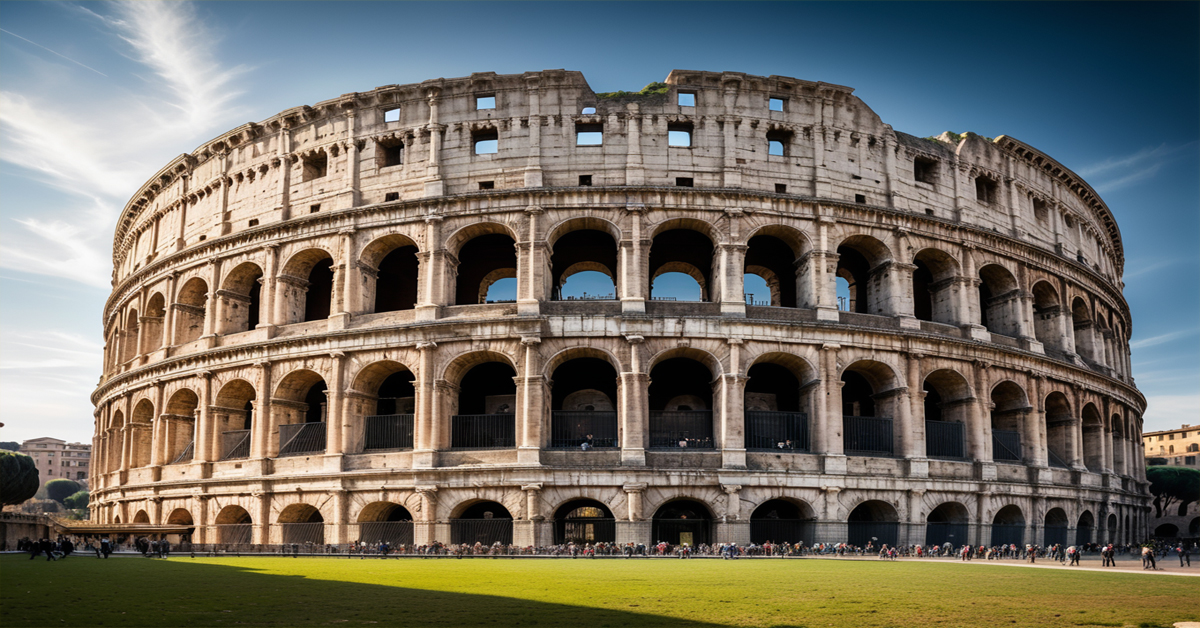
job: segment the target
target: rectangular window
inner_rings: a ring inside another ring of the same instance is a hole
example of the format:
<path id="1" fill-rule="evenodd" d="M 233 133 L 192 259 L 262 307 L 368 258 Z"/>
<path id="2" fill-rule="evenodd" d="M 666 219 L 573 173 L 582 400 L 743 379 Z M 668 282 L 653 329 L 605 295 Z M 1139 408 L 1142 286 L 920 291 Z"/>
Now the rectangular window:
<path id="1" fill-rule="evenodd" d="M 678 105 L 682 107 L 695 107 L 696 100 L 696 96 L 694 92 L 681 92 L 678 93 Z"/>
<path id="2" fill-rule="evenodd" d="M 1172 433 L 1173 434 L 1168 434 L 1168 440 L 1174 440 L 1174 434 Z"/>
<path id="3" fill-rule="evenodd" d="M 484 96 L 476 96 L 476 110 L 488 110 L 495 109 L 496 105 L 496 100 L 494 95 L 488 95 Z"/>
<path id="4" fill-rule="evenodd" d="M 321 205 L 319 204 L 315 204 L 310 206 L 310 213 L 317 213 L 320 211 Z"/>
<path id="5" fill-rule="evenodd" d="M 856 194 L 855 197 L 855 202 L 860 204 L 864 204 L 868 201 L 866 201 L 866 196 L 861 194 Z"/>
<path id="6" fill-rule="evenodd" d="M 774 187 L 776 193 L 782 194 L 787 192 L 787 188 L 786 184 L 775 183 Z"/>
<path id="7" fill-rule="evenodd" d="M 384 113 L 384 122 L 398 122 L 400 119 L 400 109 L 395 107 L 394 109 L 386 110 Z"/>
<path id="8" fill-rule="evenodd" d="M 977 200 L 984 203 L 991 204 L 996 202 L 997 189 L 998 187 L 995 181 L 985 176 L 978 176 L 975 180 Z"/>
<path id="9" fill-rule="evenodd" d="M 1048 216 L 1048 211 L 1046 202 L 1040 199 L 1034 198 L 1032 199 L 1032 204 L 1035 217 L 1038 221 L 1046 221 Z"/>
<path id="10" fill-rule="evenodd" d="M 782 142 L 775 140 L 768 140 L 768 154 L 772 156 L 784 156 L 784 145 Z"/>
<path id="11" fill-rule="evenodd" d="M 1197 458 L 1196 456 L 1186 456 L 1184 459 L 1186 465 L 1195 466 Z"/>
<path id="12" fill-rule="evenodd" d="M 924 183 L 932 185 L 936 183 L 937 167 L 937 162 L 931 159 L 920 157 L 915 157 L 913 165 L 914 175 L 914 180 Z"/>
<path id="13" fill-rule="evenodd" d="M 326 176 L 328 165 L 328 158 L 325 152 L 322 150 L 303 159 L 302 164 L 302 181 L 306 182 Z"/>
<path id="14" fill-rule="evenodd" d="M 581 112 L 582 114 L 587 115 L 595 114 L 596 112 L 596 108 L 594 107 L 584 107 Z"/>
<path id="15" fill-rule="evenodd" d="M 769 98 L 769 111 L 784 111 L 784 100 L 780 98 Z"/>
<path id="16" fill-rule="evenodd" d="M 576 146 L 597 146 L 602 145 L 603 137 L 603 124 L 586 124 L 576 123 Z"/>
<path id="17" fill-rule="evenodd" d="M 676 187 L 694 187 L 694 182 L 693 178 L 687 177 L 676 177 Z"/>
<path id="18" fill-rule="evenodd" d="M 925 208 L 925 211 L 926 215 L 932 216 L 935 214 L 933 209 L 931 208 Z"/>
<path id="19" fill-rule="evenodd" d="M 592 175 L 579 175 L 579 186 L 592 186 L 593 182 L 592 181 Z"/>
<path id="20" fill-rule="evenodd" d="M 693 125 L 690 123 L 670 123 L 668 126 L 668 145 L 671 147 L 692 147 L 692 135 Z"/>
<path id="21" fill-rule="evenodd" d="M 792 142 L 792 133 L 784 130 L 772 130 L 767 132 L 766 137 L 768 141 L 768 155 L 773 156 L 787 156 L 789 152 L 789 147 Z"/>
<path id="22" fill-rule="evenodd" d="M 385 194 L 384 202 L 399 201 L 399 192 L 389 192 Z"/>
<path id="23" fill-rule="evenodd" d="M 259 224 L 259 219 L 253 219 L 249 220 L 248 225 L 250 227 L 258 226 Z"/>
<path id="24" fill-rule="evenodd" d="M 479 181 L 479 190 L 491 190 L 495 188 L 495 184 L 494 181 Z"/>
<path id="25" fill-rule="evenodd" d="M 498 132 L 494 129 L 483 129 L 472 134 L 472 138 L 475 155 L 492 154 L 498 153 Z"/>
<path id="26" fill-rule="evenodd" d="M 398 142 L 392 143 L 380 143 L 378 147 L 379 153 L 379 167 L 389 167 L 403 164 L 403 153 L 404 147 L 402 143 Z"/>

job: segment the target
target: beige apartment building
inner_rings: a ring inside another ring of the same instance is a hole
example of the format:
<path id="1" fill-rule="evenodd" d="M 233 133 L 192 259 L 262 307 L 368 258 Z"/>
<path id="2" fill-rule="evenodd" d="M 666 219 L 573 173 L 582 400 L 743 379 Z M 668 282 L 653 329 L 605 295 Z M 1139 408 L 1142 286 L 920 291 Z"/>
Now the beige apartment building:
<path id="1" fill-rule="evenodd" d="M 1145 458 L 1165 458 L 1169 466 L 1178 466 L 1199 467 L 1198 458 L 1200 458 L 1200 425 L 1183 425 L 1177 429 L 1146 433 L 1143 438 Z"/>
<path id="2" fill-rule="evenodd" d="M 24 441 L 21 445 L 21 452 L 30 455 L 34 460 L 39 472 L 40 481 L 43 485 L 50 480 L 62 478 L 74 480 L 87 487 L 89 472 L 89 463 L 91 456 L 91 444 L 77 443 L 69 443 L 55 438 L 43 437 Z"/>

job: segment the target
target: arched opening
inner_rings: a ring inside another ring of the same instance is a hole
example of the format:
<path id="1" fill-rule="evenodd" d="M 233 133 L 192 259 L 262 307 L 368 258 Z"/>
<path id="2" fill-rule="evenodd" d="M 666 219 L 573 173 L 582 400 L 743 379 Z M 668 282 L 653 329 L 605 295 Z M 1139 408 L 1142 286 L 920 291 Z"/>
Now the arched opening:
<path id="1" fill-rule="evenodd" d="M 1062 354 L 1066 349 L 1064 342 L 1061 318 L 1063 314 L 1061 304 L 1057 290 L 1048 281 L 1039 281 L 1032 288 L 1033 300 L 1034 326 L 1035 338 L 1043 344 L 1044 348 L 1053 354 Z"/>
<path id="2" fill-rule="evenodd" d="M 701 502 L 690 499 L 677 499 L 662 505 L 653 516 L 652 525 L 652 537 L 655 543 L 665 542 L 671 545 L 687 545 L 691 547 L 711 543 L 711 515 L 708 508 Z"/>
<path id="3" fill-rule="evenodd" d="M 788 452 L 809 450 L 810 440 L 808 413 L 814 375 L 812 368 L 800 358 L 784 354 L 767 356 L 749 368 L 743 399 L 746 449 L 751 450 Z M 801 377 L 806 385 L 801 385 Z"/>
<path id="4" fill-rule="evenodd" d="M 617 256 L 617 245 L 612 235 L 606 231 L 592 228 L 586 228 L 565 233 L 552 242 L 553 251 L 550 258 L 551 272 L 552 300 L 611 300 L 617 298 L 617 288 L 615 279 L 618 275 Z"/>
<path id="5" fill-rule="evenodd" d="M 514 379 L 516 372 L 508 363 L 497 361 L 487 361 L 471 367 L 461 379 L 457 401 L 457 410 L 451 418 L 451 449 L 498 449 L 515 447 L 515 416 L 517 399 Z"/>
<path id="6" fill-rule="evenodd" d="M 151 522 L 149 517 L 147 513 L 143 510 L 139 510 L 135 515 L 132 522 L 134 524 L 150 524 Z"/>
<path id="7" fill-rule="evenodd" d="M 284 544 L 317 545 L 323 545 L 325 536 L 324 531 L 325 526 L 323 516 L 316 508 L 308 504 L 292 504 L 283 509 L 280 513 L 278 520 L 281 530 L 281 539 Z"/>
<path id="8" fill-rule="evenodd" d="M 1045 404 L 1047 447 L 1048 462 L 1051 467 L 1068 468 L 1073 456 L 1071 432 L 1074 422 L 1071 412 L 1069 402 L 1063 393 L 1056 391 L 1051 393 L 1046 397 Z"/>
<path id="9" fill-rule="evenodd" d="M 1200 536 L 1200 517 L 1196 517 L 1191 520 L 1188 527 L 1188 533 L 1189 537 L 1194 538 Z"/>
<path id="10" fill-rule="evenodd" d="M 220 435 L 220 460 L 227 460 L 249 458 L 256 391 L 249 383 L 239 379 L 228 382 L 219 390 L 214 407 L 210 409 L 210 417 L 214 425 L 213 430 Z"/>
<path id="11" fill-rule="evenodd" d="M 968 384 L 965 378 L 957 372 L 947 369 L 939 369 L 929 374 L 923 383 L 924 399 L 924 414 L 926 433 L 926 455 L 932 458 L 953 459 L 966 459 L 966 427 L 973 398 Z"/>
<path id="12" fill-rule="evenodd" d="M 651 369 L 648 394 L 650 411 L 649 422 L 650 448 L 690 449 L 711 449 L 715 446 L 713 437 L 712 384 L 714 377 L 710 369 L 697 360 L 687 357 L 673 357 L 662 360 Z"/>
<path id="13" fill-rule="evenodd" d="M 418 249 L 406 238 L 399 236 L 391 236 L 371 245 L 364 249 L 363 258 L 365 263 L 375 267 L 376 271 L 372 288 L 369 278 L 364 283 L 369 290 L 373 290 L 373 312 L 378 313 L 415 309 L 418 297 L 418 282 L 419 272 Z"/>
<path id="14" fill-rule="evenodd" d="M 130 460 L 131 466 L 135 468 L 148 466 L 151 461 L 151 451 L 153 444 L 153 431 L 152 424 L 155 412 L 153 404 L 149 400 L 143 399 L 135 406 L 131 416 L 132 420 L 130 427 L 132 431 L 131 436 Z"/>
<path id="15" fill-rule="evenodd" d="M 220 510 L 215 520 L 216 538 L 218 543 L 226 545 L 251 545 L 253 524 L 250 514 L 242 507 L 235 505 L 228 505 Z"/>
<path id="16" fill-rule="evenodd" d="M 564 504 L 556 510 L 554 517 L 555 544 L 571 543 L 581 544 L 605 542 L 610 543 L 616 541 L 615 526 L 615 519 L 610 509 L 604 503 L 591 499 L 575 499 Z"/>
<path id="17" fill-rule="evenodd" d="M 185 525 L 189 526 L 194 525 L 193 517 L 188 510 L 181 508 L 176 508 L 168 516 L 166 523 L 168 525 Z"/>
<path id="18" fill-rule="evenodd" d="M 1075 545 L 1082 545 L 1092 543 L 1094 538 L 1095 519 L 1090 511 L 1084 511 L 1078 520 L 1076 528 L 1076 534 Z"/>
<path id="19" fill-rule="evenodd" d="M 745 291 L 747 304 L 766 305 L 797 308 L 797 254 L 790 245 L 774 235 L 757 235 L 750 238 L 745 256 L 744 271 L 747 280 Z M 767 292 L 763 293 L 753 292 L 749 289 L 749 277 L 756 277 L 762 281 Z"/>
<path id="20" fill-rule="evenodd" d="M 261 295 L 263 272 L 259 265 L 249 262 L 244 262 L 233 269 L 226 277 L 220 294 L 221 312 L 219 321 L 221 333 L 228 334 L 243 332 L 253 329 L 260 323 Z"/>
<path id="21" fill-rule="evenodd" d="M 1047 513 L 1044 520 L 1044 546 L 1048 547 L 1055 544 L 1066 545 L 1068 540 L 1068 519 L 1064 510 L 1060 508 L 1052 508 Z"/>
<path id="22" fill-rule="evenodd" d="M 368 451 L 412 449 L 414 441 L 415 390 L 415 375 L 400 363 L 385 361 L 366 367 L 355 382 L 355 390 L 376 397 L 372 414 L 364 416 L 363 435 L 363 450 Z"/>
<path id="23" fill-rule="evenodd" d="M 703 233 L 685 227 L 661 231 L 653 239 L 649 257 L 649 276 L 651 284 L 650 295 L 652 300 L 689 301 L 716 301 L 712 284 L 714 258 L 712 241 Z M 698 286 L 699 290 L 698 299 L 695 290 Z"/>
<path id="24" fill-rule="evenodd" d="M 993 333 L 1014 337 L 1019 336 L 1019 323 L 1021 316 L 1018 285 L 1014 276 L 1005 268 L 996 264 L 988 264 L 979 269 L 979 298 L 980 324 Z"/>
<path id="25" fill-rule="evenodd" d="M 279 383 L 273 399 L 287 403 L 273 404 L 273 413 L 277 416 L 278 432 L 278 457 L 323 453 L 326 448 L 328 406 L 326 382 L 319 374 L 306 369 L 289 372 Z"/>
<path id="26" fill-rule="evenodd" d="M 1007 505 L 999 510 L 993 519 L 991 530 L 991 545 L 995 546 L 1008 545 L 1015 545 L 1019 547 L 1024 545 L 1025 520 L 1021 509 L 1014 505 Z"/>
<path id="27" fill-rule="evenodd" d="M 405 507 L 391 502 L 382 501 L 371 503 L 364 507 L 358 516 L 358 541 L 368 543 L 386 543 L 393 546 L 398 545 L 410 545 L 414 544 L 413 525 L 413 517 Z"/>
<path id="28" fill-rule="evenodd" d="M 1178 538 L 1178 533 L 1179 531 L 1177 526 L 1173 524 L 1163 524 L 1156 527 L 1153 536 L 1159 539 L 1173 539 Z"/>
<path id="29" fill-rule="evenodd" d="M 139 353 L 138 341 L 140 324 L 138 311 L 135 309 L 130 309 L 126 314 L 126 323 L 123 335 L 123 339 L 122 358 L 124 362 L 128 362 L 138 357 Z"/>
<path id="30" fill-rule="evenodd" d="M 1012 381 L 1005 381 L 998 384 L 992 389 L 990 418 L 992 433 L 993 459 L 998 462 L 1019 462 L 1023 460 L 1025 448 L 1022 441 L 1023 427 L 1028 413 L 1032 411 L 1023 389 Z"/>
<path id="31" fill-rule="evenodd" d="M 884 244 L 873 237 L 860 235 L 847 238 L 837 248 L 838 258 L 835 277 L 844 281 L 844 284 L 839 283 L 839 309 L 853 313 L 883 315 L 889 314 L 887 306 L 883 298 L 887 280 L 888 266 L 884 265 L 892 258 L 890 252 Z M 845 289 L 845 295 L 841 294 L 841 289 Z"/>
<path id="32" fill-rule="evenodd" d="M 1083 408 L 1081 416 L 1082 420 L 1083 452 L 1083 459 L 1085 467 L 1093 473 L 1099 473 L 1103 471 L 1104 463 L 1104 429 L 1101 417 L 1095 405 L 1089 402 Z"/>
<path id="33" fill-rule="evenodd" d="M 1098 355 L 1098 349 L 1096 339 L 1095 326 L 1091 318 L 1090 311 L 1087 304 L 1082 298 L 1076 297 L 1072 302 L 1072 325 L 1076 352 L 1088 366 L 1094 366 L 1099 362 Z"/>
<path id="34" fill-rule="evenodd" d="M 178 345 L 192 342 L 198 339 L 203 335 L 205 314 L 208 296 L 208 287 L 206 282 L 199 278 L 191 278 L 179 289 L 174 307 L 174 344 Z"/>
<path id="35" fill-rule="evenodd" d="M 899 517 L 895 508 L 889 503 L 877 500 L 871 500 L 860 504 L 849 514 L 847 527 L 848 543 L 854 546 L 865 547 L 869 544 L 876 548 L 882 545 L 895 546 L 898 542 Z"/>
<path id="36" fill-rule="evenodd" d="M 1111 418 L 1111 450 L 1113 454 L 1113 463 L 1114 471 L 1122 475 L 1128 474 L 1125 467 L 1125 449 L 1126 443 L 1124 437 L 1124 422 L 1122 417 L 1118 414 L 1113 414 Z"/>
<path id="37" fill-rule="evenodd" d="M 194 455 L 195 430 L 196 412 L 199 400 L 195 392 L 186 387 L 175 392 L 170 398 L 161 419 L 166 421 L 163 435 L 166 459 L 170 465 L 190 462 Z"/>
<path id="38" fill-rule="evenodd" d="M 308 275 L 308 288 L 305 298 L 304 322 L 326 319 L 330 316 L 333 285 L 333 258 L 327 258 L 316 263 Z"/>
<path id="39" fill-rule="evenodd" d="M 1118 543 L 1118 517 L 1114 514 L 1110 514 L 1107 519 L 1107 542 L 1112 543 Z"/>
<path id="40" fill-rule="evenodd" d="M 459 305 L 478 304 L 488 302 L 506 302 L 515 300 L 515 289 L 510 294 L 499 294 L 498 289 L 506 286 L 493 286 L 500 280 L 516 278 L 517 264 L 515 241 L 506 233 L 487 233 L 475 237 L 466 242 L 458 252 L 457 258 L 459 262 L 456 281 L 455 304 Z"/>
<path id="41" fill-rule="evenodd" d="M 926 538 L 925 542 L 927 546 L 940 546 L 948 543 L 954 548 L 968 543 L 969 521 L 969 514 L 967 509 L 963 504 L 956 502 L 945 502 L 936 507 L 927 517 L 926 524 Z"/>
<path id="42" fill-rule="evenodd" d="M 955 315 L 956 305 L 956 277 L 958 273 L 958 263 L 945 252 L 935 249 L 923 249 L 914 258 L 914 267 L 912 278 L 914 315 L 916 319 L 947 324 L 954 324 L 958 321 Z"/>
<path id="43" fill-rule="evenodd" d="M 594 357 L 580 357 L 565 361 L 555 369 L 552 375 L 551 402 L 552 406 L 550 446 L 558 448 L 590 449 L 595 448 L 614 448 L 619 446 L 617 414 L 615 410 L 615 402 L 617 398 L 617 372 L 607 360 Z"/>
<path id="44" fill-rule="evenodd" d="M 284 269 L 276 285 L 278 296 L 287 306 L 281 324 L 313 321 L 327 319 L 332 311 L 333 287 L 333 260 L 331 255 L 322 249 L 307 249 L 296 254 L 284 265 Z"/>
<path id="45" fill-rule="evenodd" d="M 502 505 L 493 501 L 478 501 L 465 508 L 458 517 L 451 519 L 451 542 L 455 544 L 490 546 L 498 543 L 502 545 L 512 545 L 513 529 L 512 514 Z"/>
<path id="46" fill-rule="evenodd" d="M 863 359 L 852 364 L 843 371 L 841 391 L 843 414 L 843 438 L 844 450 L 847 454 L 868 456 L 893 455 L 895 450 L 892 413 L 896 396 L 890 392 L 895 388 L 896 379 L 890 367 L 881 363 Z"/>
<path id="47" fill-rule="evenodd" d="M 750 541 L 755 544 L 770 542 L 776 544 L 785 542 L 794 544 L 803 543 L 811 544 L 814 540 L 815 515 L 811 507 L 805 503 L 782 499 L 770 499 L 756 508 L 750 517 Z"/>
<path id="48" fill-rule="evenodd" d="M 165 297 L 160 293 L 155 293 L 149 300 L 142 320 L 143 330 L 143 353 L 148 353 L 159 350 L 162 346 L 163 340 L 163 325 L 165 314 Z"/>

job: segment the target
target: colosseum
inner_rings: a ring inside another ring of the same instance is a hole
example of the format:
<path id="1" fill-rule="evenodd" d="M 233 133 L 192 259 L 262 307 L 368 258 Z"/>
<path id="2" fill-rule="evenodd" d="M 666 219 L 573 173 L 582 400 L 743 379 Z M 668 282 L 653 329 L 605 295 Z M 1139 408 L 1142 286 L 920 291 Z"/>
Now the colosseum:
<path id="1" fill-rule="evenodd" d="M 92 521 L 189 526 L 192 542 L 229 544 L 486 543 L 544 546 L 570 541 L 665 542 L 1037 543 L 1140 540 L 1148 507 L 1141 438 L 1145 399 L 1134 386 L 1129 359 L 1130 310 L 1122 295 L 1123 247 L 1114 215 L 1087 182 L 1047 155 L 1015 138 L 947 134 L 924 139 L 895 131 L 844 86 L 783 77 L 679 70 L 640 92 L 594 93 L 579 71 L 551 70 L 521 74 L 482 73 L 348 94 L 238 127 L 169 162 L 132 197 L 119 218 L 113 243 L 113 289 L 104 309 L 104 370 L 96 392 Z M 664 297 L 668 279 L 699 297 Z"/>

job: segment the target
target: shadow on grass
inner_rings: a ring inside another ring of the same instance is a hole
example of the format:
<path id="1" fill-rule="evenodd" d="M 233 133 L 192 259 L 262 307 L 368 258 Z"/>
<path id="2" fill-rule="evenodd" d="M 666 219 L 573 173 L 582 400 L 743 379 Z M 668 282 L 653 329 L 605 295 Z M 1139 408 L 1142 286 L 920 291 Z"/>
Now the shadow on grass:
<path id="1" fill-rule="evenodd" d="M 559 626 L 600 627 L 639 626 L 717 626 L 721 624 L 630 611 L 536 601 L 489 595 L 430 590 L 321 579 L 322 562 L 312 562 L 311 575 L 283 575 L 260 572 L 252 562 L 242 566 L 221 565 L 180 557 L 165 561 L 136 558 L 115 558 L 105 561 L 79 555 L 56 563 L 10 555 L 0 558 L 0 611 L 5 628 L 24 626 L 225 626 L 367 625 L 428 627 L 439 626 Z M 606 599 L 597 605 L 619 607 L 626 604 L 620 599 Z"/>

